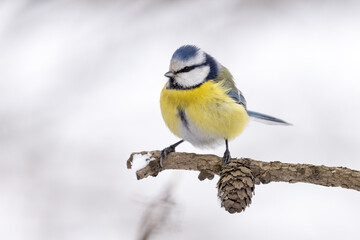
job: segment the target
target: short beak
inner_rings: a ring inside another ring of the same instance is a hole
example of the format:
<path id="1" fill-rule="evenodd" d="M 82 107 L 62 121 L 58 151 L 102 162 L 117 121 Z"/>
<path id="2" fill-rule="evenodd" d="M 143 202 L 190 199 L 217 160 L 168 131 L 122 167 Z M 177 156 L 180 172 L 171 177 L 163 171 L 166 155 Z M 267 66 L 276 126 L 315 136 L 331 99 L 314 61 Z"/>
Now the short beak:
<path id="1" fill-rule="evenodd" d="M 173 78 L 174 76 L 174 74 L 170 71 L 168 72 L 167 72 L 163 75 L 169 78 Z"/>

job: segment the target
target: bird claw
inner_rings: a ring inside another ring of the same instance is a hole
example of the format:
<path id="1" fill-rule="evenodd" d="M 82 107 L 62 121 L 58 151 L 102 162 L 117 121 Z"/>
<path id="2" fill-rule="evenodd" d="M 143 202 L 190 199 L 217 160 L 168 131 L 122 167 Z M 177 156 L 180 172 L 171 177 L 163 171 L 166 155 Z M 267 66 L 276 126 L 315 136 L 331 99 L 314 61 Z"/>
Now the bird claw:
<path id="1" fill-rule="evenodd" d="M 227 150 L 224 152 L 224 155 L 222 159 L 222 164 L 224 165 L 230 162 L 231 158 L 230 152 Z"/>
<path id="2" fill-rule="evenodd" d="M 163 167 L 163 161 L 169 153 L 174 152 L 175 152 L 175 147 L 171 145 L 171 146 L 165 148 L 161 151 L 160 160 L 160 166 Z"/>

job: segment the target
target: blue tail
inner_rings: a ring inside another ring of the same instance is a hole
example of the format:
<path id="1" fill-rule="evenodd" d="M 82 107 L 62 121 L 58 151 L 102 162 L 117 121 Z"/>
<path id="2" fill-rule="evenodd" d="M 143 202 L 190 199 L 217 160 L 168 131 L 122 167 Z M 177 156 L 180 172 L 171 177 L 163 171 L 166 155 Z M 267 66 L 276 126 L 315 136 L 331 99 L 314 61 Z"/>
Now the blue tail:
<path id="1" fill-rule="evenodd" d="M 247 112 L 249 116 L 250 117 L 257 121 L 267 124 L 278 125 L 293 125 L 282 120 L 271 116 L 256 112 L 248 110 Z"/>

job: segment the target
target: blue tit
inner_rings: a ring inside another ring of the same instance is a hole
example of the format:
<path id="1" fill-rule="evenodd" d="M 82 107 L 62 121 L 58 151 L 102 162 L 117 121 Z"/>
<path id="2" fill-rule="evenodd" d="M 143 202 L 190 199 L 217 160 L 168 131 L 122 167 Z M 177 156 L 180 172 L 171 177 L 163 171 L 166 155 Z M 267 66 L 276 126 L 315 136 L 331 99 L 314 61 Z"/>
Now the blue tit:
<path id="1" fill-rule="evenodd" d="M 247 110 L 247 106 L 246 101 L 243 95 L 237 88 L 230 72 L 216 60 L 211 56 L 197 47 L 190 45 L 186 45 L 177 49 L 172 56 L 170 63 L 170 70 L 164 74 L 169 79 L 161 91 L 160 103 L 162 116 L 166 124 L 173 134 L 182 139 L 178 142 L 162 150 L 160 160 L 160 165 L 169 152 L 174 152 L 176 147 L 182 142 L 187 141 L 196 147 L 212 147 L 224 141 L 226 148 L 221 162 L 225 164 L 229 162 L 231 158 L 228 145 L 228 141 L 233 139 L 242 133 L 250 118 L 271 124 L 289 125 L 289 123 L 277 118 L 253 111 Z"/>

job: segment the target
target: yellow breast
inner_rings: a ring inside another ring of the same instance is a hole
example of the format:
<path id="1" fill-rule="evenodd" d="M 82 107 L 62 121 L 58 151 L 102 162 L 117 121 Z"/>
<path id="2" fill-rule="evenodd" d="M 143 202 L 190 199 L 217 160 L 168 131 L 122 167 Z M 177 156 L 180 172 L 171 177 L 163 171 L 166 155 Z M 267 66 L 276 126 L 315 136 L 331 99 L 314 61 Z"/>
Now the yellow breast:
<path id="1" fill-rule="evenodd" d="M 248 116 L 246 110 L 242 105 L 237 103 L 230 97 L 226 94 L 227 90 L 223 87 L 222 83 L 216 83 L 213 81 L 207 81 L 199 87 L 187 90 L 181 90 L 167 89 L 164 87 L 161 93 L 160 103 L 162 115 L 165 122 L 169 128 L 175 135 L 188 141 L 195 145 L 201 145 L 208 137 L 209 142 L 216 139 L 232 139 L 239 135 L 243 130 L 248 121 Z M 186 117 L 186 123 L 190 126 L 184 126 L 184 119 L 178 114 L 181 110 L 184 114 L 183 118 Z"/>

